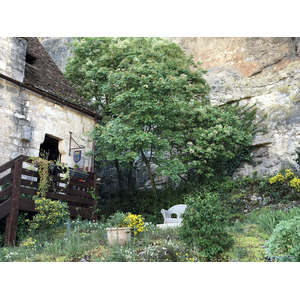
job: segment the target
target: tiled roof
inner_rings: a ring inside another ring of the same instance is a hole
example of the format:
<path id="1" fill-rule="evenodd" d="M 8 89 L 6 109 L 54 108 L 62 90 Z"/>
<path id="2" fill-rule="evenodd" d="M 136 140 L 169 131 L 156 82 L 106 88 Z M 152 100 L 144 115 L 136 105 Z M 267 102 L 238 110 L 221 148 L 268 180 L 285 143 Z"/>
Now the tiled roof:
<path id="1" fill-rule="evenodd" d="M 70 104 L 74 107 L 78 106 L 79 111 L 82 106 L 86 110 L 92 111 L 91 107 L 90 107 L 86 101 L 77 94 L 63 75 L 41 43 L 34 36 L 26 38 L 28 42 L 27 47 L 27 54 L 36 59 L 31 63 L 26 63 L 25 70 L 24 84 L 31 86 L 45 93 L 59 98 Z"/>

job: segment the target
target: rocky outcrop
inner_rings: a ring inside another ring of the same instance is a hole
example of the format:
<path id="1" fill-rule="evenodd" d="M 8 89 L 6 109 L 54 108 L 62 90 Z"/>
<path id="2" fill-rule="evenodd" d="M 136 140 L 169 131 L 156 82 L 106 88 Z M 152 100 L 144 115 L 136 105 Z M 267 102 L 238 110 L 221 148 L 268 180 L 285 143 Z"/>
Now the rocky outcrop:
<path id="1" fill-rule="evenodd" d="M 49 37 L 45 37 L 43 38 L 39 38 L 40 41 L 50 55 L 53 60 L 62 72 L 64 70 L 66 65 L 67 59 L 70 55 L 70 51 L 67 44 L 71 43 L 72 39 L 71 37 L 63 37 L 57 38 Z"/>
<path id="2" fill-rule="evenodd" d="M 244 37 L 233 38 L 227 37 L 216 38 L 184 37 L 168 38 L 180 44 L 188 54 L 192 54 L 197 61 L 201 61 L 203 69 L 208 71 L 205 77 L 211 88 L 210 98 L 213 105 L 223 105 L 229 102 L 238 102 L 242 104 L 257 104 L 257 121 L 261 120 L 263 116 L 267 114 L 264 124 L 267 128 L 267 133 L 257 135 L 255 139 L 253 157 L 256 165 L 252 166 L 247 164 L 243 166 L 236 172 L 235 176 L 243 176 L 257 169 L 259 174 L 271 174 L 285 166 L 292 165 L 296 168 L 299 168 L 295 162 L 296 155 L 295 151 L 300 145 L 300 38 L 280 37 L 269 38 L 265 37 L 260 38 Z M 71 38 L 45 38 L 43 44 L 60 68 L 64 68 L 68 51 L 64 44 Z"/>
<path id="3" fill-rule="evenodd" d="M 267 126 L 267 133 L 257 135 L 254 142 L 254 150 L 253 154 L 255 165 L 253 166 L 247 164 L 243 166 L 236 172 L 235 176 L 243 176 L 257 169 L 260 174 L 270 174 L 285 166 L 292 165 L 296 168 L 299 168 L 295 162 L 296 155 L 295 151 L 300 145 L 300 38 L 291 38 L 287 37 L 281 38 L 253 38 L 249 37 L 245 38 L 169 38 L 179 43 L 189 54 L 193 54 L 195 59 L 202 62 L 203 69 L 207 70 L 206 79 L 212 89 L 210 95 L 212 104 L 219 105 L 230 102 L 238 102 L 242 104 L 257 105 L 257 121 L 261 120 L 266 113 L 268 115 L 263 124 Z"/>

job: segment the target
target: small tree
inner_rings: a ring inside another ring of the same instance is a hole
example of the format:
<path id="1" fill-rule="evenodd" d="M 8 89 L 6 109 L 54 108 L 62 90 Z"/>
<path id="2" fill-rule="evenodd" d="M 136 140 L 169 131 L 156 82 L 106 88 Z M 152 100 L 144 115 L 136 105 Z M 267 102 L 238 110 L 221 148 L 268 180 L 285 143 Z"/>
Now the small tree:
<path id="1" fill-rule="evenodd" d="M 79 93 L 90 100 L 97 109 L 102 120 L 94 130 L 93 137 L 96 143 L 96 160 L 100 161 L 113 162 L 118 170 L 120 163 L 123 167 L 132 168 L 133 162 L 140 157 L 146 166 L 154 193 L 156 188 L 151 168 L 152 162 L 161 166 L 161 161 L 165 161 L 165 152 L 172 152 L 173 145 L 180 136 L 181 126 L 184 122 L 184 112 L 188 110 L 190 102 L 206 102 L 209 88 L 202 76 L 204 72 L 200 67 L 191 57 L 187 57 L 180 46 L 165 39 L 155 38 L 82 38 L 75 41 L 73 45 L 73 56 L 66 68 L 66 77 L 72 82 Z"/>
<path id="2" fill-rule="evenodd" d="M 208 260 L 212 260 L 234 244 L 234 239 L 225 231 L 225 227 L 228 223 L 229 219 L 229 215 L 224 206 L 222 206 L 217 194 L 204 192 L 203 194 L 190 195 L 186 197 L 185 202 L 188 206 L 183 215 L 183 221 L 180 230 L 180 234 L 184 241 L 188 244 L 199 248 Z"/>

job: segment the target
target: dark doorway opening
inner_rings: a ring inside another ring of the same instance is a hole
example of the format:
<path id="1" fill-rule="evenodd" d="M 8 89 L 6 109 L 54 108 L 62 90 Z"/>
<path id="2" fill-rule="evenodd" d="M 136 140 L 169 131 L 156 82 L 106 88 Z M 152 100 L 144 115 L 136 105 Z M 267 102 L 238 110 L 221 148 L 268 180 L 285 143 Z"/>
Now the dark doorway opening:
<path id="1" fill-rule="evenodd" d="M 60 161 L 60 154 L 58 148 L 58 146 L 59 140 L 52 137 L 46 134 L 44 142 L 40 145 L 40 156 L 49 160 L 58 161 Z"/>

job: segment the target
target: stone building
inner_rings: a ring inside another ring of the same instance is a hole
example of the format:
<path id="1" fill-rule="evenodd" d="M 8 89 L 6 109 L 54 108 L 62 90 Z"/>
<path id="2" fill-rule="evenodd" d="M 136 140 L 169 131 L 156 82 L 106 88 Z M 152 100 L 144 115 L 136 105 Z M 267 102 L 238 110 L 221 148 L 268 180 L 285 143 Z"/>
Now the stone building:
<path id="1" fill-rule="evenodd" d="M 0 165 L 20 155 L 38 156 L 42 150 L 49 153 L 49 159 L 58 160 L 67 163 L 69 167 L 74 167 L 74 152 L 81 155 L 78 164 L 89 171 L 93 171 L 93 158 L 86 154 L 93 149 L 93 144 L 89 139 L 88 134 L 96 123 L 96 115 L 84 100 L 77 95 L 37 38 L 31 37 L 25 38 L 11 37 L 0 37 L 0 118 L 1 122 L 0 133 Z"/>

